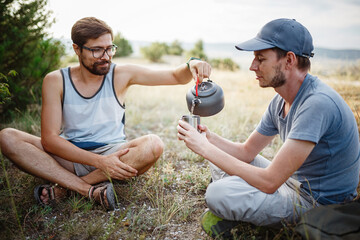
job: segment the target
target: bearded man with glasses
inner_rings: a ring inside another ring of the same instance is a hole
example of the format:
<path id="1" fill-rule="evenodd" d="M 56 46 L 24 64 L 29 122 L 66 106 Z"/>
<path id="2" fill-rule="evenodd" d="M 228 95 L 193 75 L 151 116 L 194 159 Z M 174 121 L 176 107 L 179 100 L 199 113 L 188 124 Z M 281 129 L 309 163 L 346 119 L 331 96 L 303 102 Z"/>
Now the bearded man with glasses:
<path id="1" fill-rule="evenodd" d="M 91 17 L 81 19 L 74 24 L 72 31 L 73 48 L 79 59 L 79 65 L 58 70 L 50 73 L 44 78 L 42 95 L 41 138 L 15 129 L 7 128 L 0 131 L 0 144 L 2 153 L 21 169 L 35 176 L 47 180 L 49 184 L 37 186 L 34 191 L 35 198 L 41 205 L 47 205 L 56 199 L 65 197 L 69 189 L 100 203 L 105 209 L 112 210 L 117 206 L 112 185 L 107 180 L 115 179 L 120 180 L 128 179 L 139 175 L 147 171 L 159 158 L 163 151 L 163 143 L 158 136 L 151 134 L 128 141 L 124 132 L 125 118 L 125 95 L 129 87 L 134 84 L 151 86 L 185 84 L 198 77 L 200 81 L 210 76 L 211 68 L 209 64 L 203 61 L 191 58 L 187 63 L 170 70 L 152 70 L 139 66 L 131 65 L 117 66 L 111 62 L 117 48 L 113 43 L 113 31 L 104 21 Z"/>

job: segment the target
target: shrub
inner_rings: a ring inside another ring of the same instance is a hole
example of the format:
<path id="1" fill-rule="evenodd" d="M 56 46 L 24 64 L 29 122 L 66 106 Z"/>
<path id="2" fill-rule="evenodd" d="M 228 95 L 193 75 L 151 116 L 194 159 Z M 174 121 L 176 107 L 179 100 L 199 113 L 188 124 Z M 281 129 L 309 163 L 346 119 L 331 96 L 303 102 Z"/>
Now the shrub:
<path id="1" fill-rule="evenodd" d="M 212 59 L 211 58 L 210 63 L 213 68 L 216 68 L 222 70 L 235 71 L 240 69 L 240 66 L 236 63 L 230 58 L 226 58 L 222 59 L 218 58 L 216 59 Z"/>
<path id="2" fill-rule="evenodd" d="M 126 39 L 122 37 L 120 33 L 117 33 L 114 38 L 114 44 L 118 46 L 115 56 L 116 57 L 123 57 L 130 56 L 133 52 L 133 50 L 131 44 Z"/>
<path id="3" fill-rule="evenodd" d="M 180 42 L 177 40 L 176 40 L 172 42 L 169 47 L 168 50 L 167 54 L 172 55 L 180 56 L 182 55 L 184 50 L 181 46 Z"/>
<path id="4" fill-rule="evenodd" d="M 0 104 L 4 104 L 6 102 L 10 100 L 11 94 L 9 90 L 8 80 L 7 76 L 2 73 L 0 73 Z M 6 75 L 11 76 L 15 76 L 17 75 L 16 71 L 12 70 Z"/>
<path id="5" fill-rule="evenodd" d="M 60 59 L 65 53 L 65 48 L 61 42 L 48 37 L 45 29 L 51 26 L 54 21 L 49 18 L 51 12 L 45 8 L 47 0 L 8 0 L 2 2 L 0 6 L 0 14 L 0 73 L 7 73 L 12 70 L 18 73 L 16 76 L 8 76 L 8 88 L 12 95 L 11 100 L 3 104 L 3 111 L 1 115 L 1 121 L 9 118 L 11 113 L 15 108 L 21 111 L 25 109 L 30 103 L 40 103 L 41 88 L 42 80 L 45 74 L 57 68 L 60 64 Z"/>
<path id="6" fill-rule="evenodd" d="M 157 42 L 153 42 L 150 46 L 144 47 L 143 46 L 140 50 L 144 57 L 152 62 L 160 62 L 163 55 L 165 55 L 168 51 L 168 46 L 164 43 Z"/>
<path id="7" fill-rule="evenodd" d="M 208 58 L 204 51 L 203 45 L 203 41 L 201 40 L 200 40 L 196 42 L 193 49 L 191 49 L 188 53 L 187 51 L 187 56 L 188 58 L 192 57 L 196 57 L 206 61 Z"/>

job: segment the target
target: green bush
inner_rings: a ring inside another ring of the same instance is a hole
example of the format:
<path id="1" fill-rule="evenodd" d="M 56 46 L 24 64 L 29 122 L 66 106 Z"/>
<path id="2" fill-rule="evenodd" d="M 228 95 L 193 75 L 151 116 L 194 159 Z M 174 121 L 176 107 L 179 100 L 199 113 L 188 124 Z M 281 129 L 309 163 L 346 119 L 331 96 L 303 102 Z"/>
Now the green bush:
<path id="1" fill-rule="evenodd" d="M 157 42 L 153 42 L 150 46 L 144 47 L 143 46 L 140 50 L 144 57 L 152 62 L 160 62 L 163 55 L 165 55 L 168 51 L 168 46 L 164 43 Z"/>
<path id="2" fill-rule="evenodd" d="M 181 46 L 181 43 L 177 40 L 176 40 L 172 42 L 169 47 L 168 50 L 167 54 L 172 55 L 181 56 L 183 54 L 184 50 Z"/>
<path id="3" fill-rule="evenodd" d="M 116 57 L 123 57 L 130 56 L 133 52 L 133 50 L 131 44 L 130 45 L 129 41 L 122 37 L 120 33 L 117 33 L 114 38 L 114 44 L 118 46 L 115 56 Z"/>
<path id="4" fill-rule="evenodd" d="M 0 73 L 0 104 L 4 104 L 6 102 L 10 100 L 11 92 L 10 94 L 9 88 L 7 76 L 2 73 Z M 11 76 L 16 76 L 17 72 L 12 70 L 6 75 Z"/>
<path id="5" fill-rule="evenodd" d="M 73 54 L 69 54 L 65 56 L 61 59 L 61 66 L 65 67 L 69 65 L 70 64 L 74 63 L 78 63 L 79 62 L 78 55 L 77 56 L 74 52 Z"/>
<path id="6" fill-rule="evenodd" d="M 194 57 L 199 58 L 203 60 L 207 61 L 208 58 L 204 51 L 203 45 L 203 41 L 201 40 L 200 40 L 195 43 L 194 48 L 187 52 L 187 58 Z"/>
<path id="7" fill-rule="evenodd" d="M 230 58 L 226 58 L 222 59 L 218 58 L 216 59 L 211 59 L 210 62 L 211 66 L 214 68 L 222 70 L 235 71 L 240 69 L 240 66 L 236 63 Z"/>
<path id="8" fill-rule="evenodd" d="M 12 95 L 11 100 L 3 104 L 3 108 L 0 121 L 10 120 L 11 114 L 16 108 L 21 111 L 26 109 L 27 105 L 34 103 L 41 103 L 41 86 L 43 77 L 49 72 L 59 67 L 60 63 L 60 59 L 65 53 L 64 45 L 60 41 L 51 39 L 45 31 L 54 21 L 49 18 L 52 12 L 46 9 L 47 0 L 8 0 L 6 1 L 1 1 L 0 10 L 0 73 L 7 73 L 12 70 L 18 73 L 16 76 L 8 76 L 8 88 Z"/>

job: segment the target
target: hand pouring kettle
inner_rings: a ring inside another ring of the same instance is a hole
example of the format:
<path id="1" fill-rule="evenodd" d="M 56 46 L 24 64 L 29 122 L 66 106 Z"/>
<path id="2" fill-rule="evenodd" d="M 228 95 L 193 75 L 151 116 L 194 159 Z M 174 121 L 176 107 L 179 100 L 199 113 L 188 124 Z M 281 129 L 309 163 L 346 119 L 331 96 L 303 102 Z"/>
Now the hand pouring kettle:
<path id="1" fill-rule="evenodd" d="M 198 83 L 194 86 L 190 88 L 186 95 L 186 99 L 188 108 L 191 113 L 202 117 L 211 116 L 216 114 L 222 110 L 225 104 L 223 91 L 220 86 L 215 83 L 209 79 L 206 82 Z"/>

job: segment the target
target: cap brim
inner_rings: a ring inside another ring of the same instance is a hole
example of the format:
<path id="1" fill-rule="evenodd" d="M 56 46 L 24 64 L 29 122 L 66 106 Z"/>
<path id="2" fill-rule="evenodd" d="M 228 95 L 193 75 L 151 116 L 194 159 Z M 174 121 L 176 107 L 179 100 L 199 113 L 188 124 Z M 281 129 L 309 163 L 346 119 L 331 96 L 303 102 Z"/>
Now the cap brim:
<path id="1" fill-rule="evenodd" d="M 254 38 L 252 39 L 247 41 L 239 44 L 235 46 L 238 50 L 249 51 L 257 51 L 267 49 L 276 47 L 274 45 L 264 41 L 258 38 Z"/>

